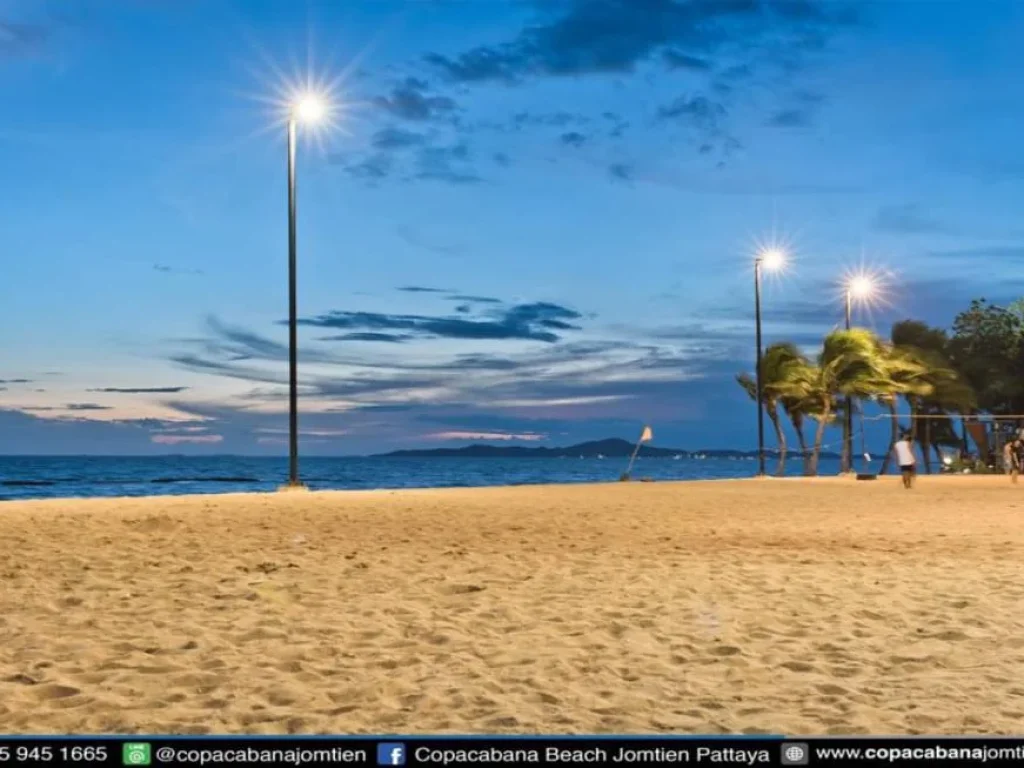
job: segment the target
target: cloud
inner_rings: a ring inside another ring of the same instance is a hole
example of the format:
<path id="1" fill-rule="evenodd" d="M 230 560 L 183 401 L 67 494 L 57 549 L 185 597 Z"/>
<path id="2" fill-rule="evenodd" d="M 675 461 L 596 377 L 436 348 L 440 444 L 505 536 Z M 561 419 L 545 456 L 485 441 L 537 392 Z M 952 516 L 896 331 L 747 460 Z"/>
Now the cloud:
<path id="1" fill-rule="evenodd" d="M 425 144 L 427 139 L 423 134 L 392 127 L 382 129 L 376 132 L 372 139 L 372 146 L 379 150 L 395 150 L 421 146 Z"/>
<path id="2" fill-rule="evenodd" d="M 471 440 L 485 440 L 505 442 L 510 441 L 519 441 L 534 442 L 546 439 L 548 435 L 535 433 L 517 433 L 468 431 L 460 431 L 454 430 L 427 434 L 420 436 L 425 439 L 445 441 L 450 440 L 464 441 Z"/>
<path id="3" fill-rule="evenodd" d="M 412 285 L 410 286 L 402 286 L 397 288 L 398 291 L 413 293 L 449 293 L 450 289 Z"/>
<path id="4" fill-rule="evenodd" d="M 32 379 L 20 378 L 16 378 L 12 379 L 0 379 L 0 384 L 22 384 L 31 383 L 34 381 Z"/>
<path id="5" fill-rule="evenodd" d="M 928 258 L 958 260 L 968 262 L 1009 262 L 1024 261 L 1024 245 L 1018 246 L 988 246 L 943 250 L 934 250 L 927 253 Z"/>
<path id="6" fill-rule="evenodd" d="M 45 46 L 52 36 L 52 31 L 50 27 L 39 24 L 18 23 L 7 21 L 0 21 L 0 56 L 13 56 L 31 54 L 37 52 Z"/>
<path id="7" fill-rule="evenodd" d="M 340 163 L 344 171 L 354 178 L 369 182 L 383 180 L 391 174 L 394 164 L 390 156 L 381 152 L 368 156 L 349 163 L 345 156 L 332 156 L 332 162 Z"/>
<path id="8" fill-rule="evenodd" d="M 287 344 L 266 337 L 246 329 L 224 323 L 217 318 L 210 316 L 205 323 L 211 335 L 198 341 L 184 340 L 200 346 L 202 354 L 188 353 L 172 355 L 169 359 L 181 367 L 191 370 L 274 384 L 287 383 L 287 377 L 281 372 L 264 370 L 252 364 L 264 361 L 283 362 L 289 361 L 289 349 Z M 299 361 L 306 363 L 339 363 L 338 356 L 300 344 Z M 246 361 L 246 366 L 237 365 Z"/>
<path id="9" fill-rule="evenodd" d="M 223 442 L 224 437 L 218 434 L 196 435 L 186 435 L 164 434 L 153 434 L 149 439 L 153 443 L 163 445 L 176 445 L 189 444 L 193 445 L 204 444 L 217 444 Z"/>
<path id="10" fill-rule="evenodd" d="M 881 207 L 875 217 L 873 224 L 875 228 L 881 231 L 899 234 L 920 234 L 949 232 L 948 227 L 942 222 L 928 215 L 916 204 L 904 204 L 885 206 Z"/>
<path id="11" fill-rule="evenodd" d="M 175 267 L 158 263 L 153 265 L 154 270 L 162 273 L 169 274 L 194 275 L 205 275 L 204 271 L 200 269 L 190 268 L 183 268 Z"/>
<path id="12" fill-rule="evenodd" d="M 634 177 L 634 173 L 632 168 L 626 164 L 622 163 L 614 163 L 608 167 L 609 173 L 613 179 L 620 181 L 629 182 L 633 181 Z"/>
<path id="13" fill-rule="evenodd" d="M 419 152 L 413 178 L 420 180 L 430 180 L 456 184 L 471 184 L 483 180 L 469 165 L 470 154 L 468 146 L 463 142 L 450 146 L 423 147 Z"/>
<path id="14" fill-rule="evenodd" d="M 77 411 L 92 411 L 111 410 L 111 406 L 106 406 L 93 403 L 69 403 L 65 405 L 66 410 Z"/>
<path id="15" fill-rule="evenodd" d="M 517 305 L 497 312 L 491 319 L 469 319 L 458 317 L 432 317 L 417 315 L 393 315 L 369 312 L 353 312 L 335 311 L 317 317 L 300 319 L 299 324 L 322 328 L 347 329 L 376 332 L 403 331 L 421 337 L 463 339 L 515 339 L 539 341 L 550 343 L 558 341 L 560 337 L 555 331 L 580 330 L 572 322 L 582 317 L 578 312 L 555 304 L 539 302 Z"/>
<path id="16" fill-rule="evenodd" d="M 406 226 L 398 226 L 395 231 L 398 237 L 409 245 L 418 248 L 443 256 L 454 256 L 464 253 L 466 249 L 464 245 L 457 243 L 437 241 L 431 238 L 426 237 L 421 233 Z"/>
<path id="17" fill-rule="evenodd" d="M 462 302 L 486 304 L 499 304 L 503 303 L 501 299 L 493 297 L 459 294 L 453 294 L 446 297 L 450 300 Z"/>
<path id="18" fill-rule="evenodd" d="M 405 120 L 423 122 L 450 116 L 458 109 L 454 100 L 445 96 L 427 94 L 429 87 L 425 81 L 410 76 L 393 88 L 389 96 L 375 98 L 374 103 L 378 108 L 394 117 Z"/>
<path id="19" fill-rule="evenodd" d="M 662 58 L 664 62 L 669 69 L 682 69 L 705 72 L 710 71 L 713 67 L 712 63 L 707 59 L 687 54 L 675 49 L 667 49 L 662 54 Z"/>
<path id="20" fill-rule="evenodd" d="M 410 335 L 390 334 L 375 332 L 356 332 L 335 336 L 321 337 L 320 341 L 357 341 L 372 342 L 395 343 L 403 343 L 416 337 Z"/>
<path id="21" fill-rule="evenodd" d="M 572 125 L 583 125 L 591 122 L 586 115 L 564 111 L 549 113 L 520 112 L 513 115 L 511 122 L 512 127 L 517 130 L 527 126 L 566 127 Z"/>
<path id="22" fill-rule="evenodd" d="M 755 0 L 579 0 L 557 6 L 566 11 L 545 23 L 528 26 L 509 42 L 476 47 L 454 56 L 428 53 L 424 60 L 455 82 L 501 81 L 514 84 L 530 77 L 559 77 L 595 74 L 618 74 L 634 72 L 638 65 L 660 54 L 669 66 L 695 62 L 697 53 L 710 64 L 710 56 L 738 44 L 751 46 L 761 38 L 784 44 L 803 40 L 850 19 L 833 7 L 789 0 L 762 2 Z"/>
<path id="23" fill-rule="evenodd" d="M 707 130 L 717 130 L 721 119 L 726 116 L 726 110 L 724 106 L 703 96 L 681 96 L 671 103 L 658 108 L 657 116 L 663 120 L 676 120 L 683 119 Z"/>
<path id="24" fill-rule="evenodd" d="M 173 386 L 171 387 L 109 387 L 88 389 L 87 392 L 100 393 L 148 394 L 170 394 L 183 392 L 189 387 L 181 386 Z"/>
<path id="25" fill-rule="evenodd" d="M 586 142 L 586 136 L 578 132 L 573 131 L 565 133 L 560 136 L 560 142 L 566 145 L 577 148 L 582 147 Z"/>
<path id="26" fill-rule="evenodd" d="M 807 110 L 793 109 L 785 109 L 775 113 L 768 121 L 768 125 L 776 127 L 805 127 L 811 125 L 811 115 Z"/>

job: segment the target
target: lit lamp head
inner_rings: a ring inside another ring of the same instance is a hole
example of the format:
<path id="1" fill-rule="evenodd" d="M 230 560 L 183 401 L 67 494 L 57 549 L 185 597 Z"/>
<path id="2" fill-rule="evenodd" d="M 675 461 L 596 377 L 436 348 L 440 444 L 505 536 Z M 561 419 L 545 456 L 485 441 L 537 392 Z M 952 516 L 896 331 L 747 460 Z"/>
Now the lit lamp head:
<path id="1" fill-rule="evenodd" d="M 757 263 L 769 271 L 777 271 L 783 268 L 786 262 L 786 255 L 780 248 L 769 248 L 760 252 L 756 259 Z"/>
<path id="2" fill-rule="evenodd" d="M 308 93 L 302 95 L 294 101 L 292 111 L 293 119 L 306 124 L 314 124 L 324 120 L 328 110 L 325 100 L 316 94 Z"/>
<path id="3" fill-rule="evenodd" d="M 852 299 L 863 300 L 868 298 L 875 292 L 875 284 L 871 277 L 864 275 L 858 275 L 853 277 L 848 281 L 847 290 Z"/>

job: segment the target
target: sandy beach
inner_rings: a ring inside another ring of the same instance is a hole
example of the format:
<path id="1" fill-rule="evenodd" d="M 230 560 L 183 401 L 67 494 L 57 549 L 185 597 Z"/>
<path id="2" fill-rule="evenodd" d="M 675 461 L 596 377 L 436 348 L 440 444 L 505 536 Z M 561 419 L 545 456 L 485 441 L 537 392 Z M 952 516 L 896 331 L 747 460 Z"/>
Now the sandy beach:
<path id="1" fill-rule="evenodd" d="M 0 720 L 4 731 L 20 733 L 614 732 L 873 733 L 1020 733 L 1024 717 L 1024 488 L 1001 478 L 923 478 L 914 492 L 903 492 L 897 480 L 764 480 L 414 491 L 348 492 L 12 502 L 0 504 Z"/>

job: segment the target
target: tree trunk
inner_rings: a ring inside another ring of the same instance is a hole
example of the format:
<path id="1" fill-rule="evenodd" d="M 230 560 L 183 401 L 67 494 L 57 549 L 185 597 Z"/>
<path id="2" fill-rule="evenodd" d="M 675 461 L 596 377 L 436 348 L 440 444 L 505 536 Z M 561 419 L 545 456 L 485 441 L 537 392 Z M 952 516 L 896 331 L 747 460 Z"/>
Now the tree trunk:
<path id="1" fill-rule="evenodd" d="M 931 474 L 932 470 L 930 450 L 931 448 L 931 418 L 924 418 L 923 438 L 921 443 L 924 467 L 926 474 Z"/>
<path id="2" fill-rule="evenodd" d="M 825 431 L 831 412 L 830 405 L 826 404 L 818 419 L 813 450 L 810 463 L 809 474 L 816 476 L 818 472 L 819 459 L 824 437 Z"/>
<path id="3" fill-rule="evenodd" d="M 890 442 L 881 468 L 879 474 L 883 475 L 886 474 L 891 463 L 894 447 L 898 439 L 898 421 L 896 397 L 889 398 L 888 404 L 891 416 L 890 423 L 891 429 Z"/>
<path id="4" fill-rule="evenodd" d="M 771 408 L 768 413 L 776 435 L 779 454 L 776 472 L 776 476 L 780 477 L 784 476 L 785 465 L 788 449 L 784 431 L 781 424 L 777 410 L 775 408 Z"/>
<path id="5" fill-rule="evenodd" d="M 849 401 L 850 407 L 842 416 L 842 445 L 840 455 L 840 472 L 843 473 L 849 472 L 852 468 L 852 457 L 848 449 L 850 446 L 850 434 L 849 427 L 852 416 L 852 401 Z"/>
<path id="6" fill-rule="evenodd" d="M 807 447 L 806 440 L 803 430 L 803 420 L 802 416 L 798 417 L 791 415 L 791 419 L 795 430 L 800 448 L 802 463 L 802 471 L 804 475 L 808 475 L 808 467 L 809 455 Z"/>

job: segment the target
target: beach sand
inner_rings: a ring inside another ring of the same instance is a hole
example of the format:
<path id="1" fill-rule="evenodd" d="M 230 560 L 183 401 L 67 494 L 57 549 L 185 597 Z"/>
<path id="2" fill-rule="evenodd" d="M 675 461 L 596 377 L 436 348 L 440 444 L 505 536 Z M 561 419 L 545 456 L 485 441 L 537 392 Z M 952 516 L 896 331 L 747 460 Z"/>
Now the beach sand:
<path id="1" fill-rule="evenodd" d="M 0 503 L 0 730 L 17 733 L 626 732 L 841 734 L 1020 733 L 1024 720 L 1024 488 L 1001 478 L 923 478 L 912 493 L 891 476 L 872 483 L 841 479 L 647 483 L 456 490 L 302 493 Z"/>

